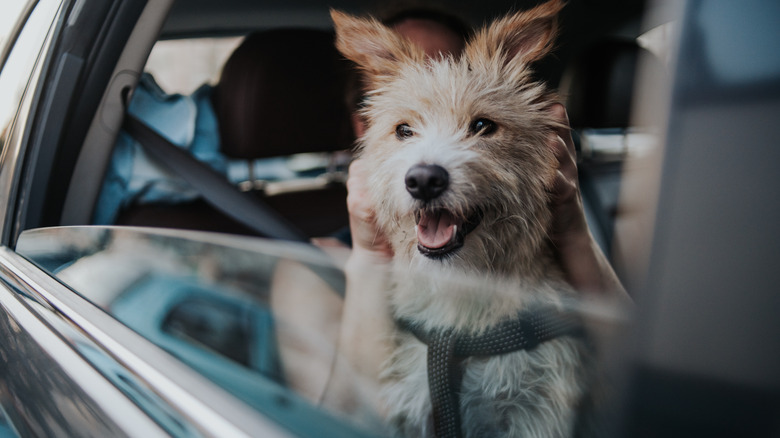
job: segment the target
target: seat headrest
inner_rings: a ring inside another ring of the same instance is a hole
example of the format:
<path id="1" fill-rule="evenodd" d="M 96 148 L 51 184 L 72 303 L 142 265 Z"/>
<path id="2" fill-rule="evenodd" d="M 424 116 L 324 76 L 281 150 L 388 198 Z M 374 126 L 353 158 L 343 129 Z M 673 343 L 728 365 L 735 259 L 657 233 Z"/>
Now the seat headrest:
<path id="1" fill-rule="evenodd" d="M 331 32 L 309 29 L 278 29 L 249 34 L 226 62 L 212 98 L 219 125 L 223 153 L 232 158 L 253 159 L 307 152 L 323 152 L 349 148 L 354 138 L 345 99 L 346 78 L 350 67 L 334 48 L 334 36 Z"/>
<path id="2" fill-rule="evenodd" d="M 566 72 L 561 92 L 566 98 L 566 104 L 571 126 L 575 128 L 609 128 L 628 127 L 630 122 L 630 113 L 639 56 L 645 50 L 633 41 L 613 40 L 605 40 L 591 46 Z"/>

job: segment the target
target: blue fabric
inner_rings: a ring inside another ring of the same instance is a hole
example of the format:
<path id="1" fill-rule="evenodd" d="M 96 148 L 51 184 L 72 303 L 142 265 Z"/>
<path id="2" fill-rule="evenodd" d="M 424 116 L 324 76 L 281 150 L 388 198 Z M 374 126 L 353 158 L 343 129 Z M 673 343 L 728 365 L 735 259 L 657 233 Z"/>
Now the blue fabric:
<path id="1" fill-rule="evenodd" d="M 288 157 L 275 157 L 252 161 L 229 159 L 220 153 L 220 139 L 217 119 L 210 101 L 212 87 L 205 84 L 191 95 L 167 94 L 156 83 L 151 75 L 145 73 L 141 78 L 129 105 L 128 112 L 155 130 L 174 144 L 188 151 L 226 177 L 231 183 L 236 184 L 248 180 L 251 174 L 255 180 L 278 181 L 307 177 L 314 177 L 327 171 L 330 165 L 330 154 L 301 154 Z M 114 224 L 119 211 L 133 204 L 160 203 L 172 204 L 191 201 L 199 197 L 199 193 L 163 164 L 159 164 L 147 155 L 140 144 L 123 130 L 118 137 L 93 217 L 93 224 L 100 225 Z"/>
<path id="2" fill-rule="evenodd" d="M 211 86 L 204 85 L 191 95 L 167 94 L 158 86 L 151 75 L 144 73 L 129 105 L 128 112 L 146 123 L 173 143 L 189 151 L 197 158 L 223 174 L 227 174 L 227 160 L 220 152 L 219 136 L 216 117 L 210 103 Z M 139 144 L 125 132 L 121 132 L 116 143 L 93 218 L 93 223 L 98 225 L 113 224 L 120 209 L 135 202 L 139 203 L 162 202 L 174 203 L 195 200 L 199 195 L 187 183 L 165 167 L 150 159 Z"/>

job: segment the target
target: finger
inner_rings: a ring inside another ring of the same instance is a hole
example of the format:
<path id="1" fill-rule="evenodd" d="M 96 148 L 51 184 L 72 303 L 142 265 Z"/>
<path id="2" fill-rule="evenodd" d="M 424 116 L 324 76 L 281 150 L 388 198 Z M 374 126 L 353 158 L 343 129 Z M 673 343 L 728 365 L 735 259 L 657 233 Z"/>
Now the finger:
<path id="1" fill-rule="evenodd" d="M 576 153 L 567 112 L 564 106 L 559 103 L 555 103 L 550 107 L 551 114 L 558 125 L 555 129 L 556 133 L 564 142 L 568 152 L 572 157 L 576 157 Z"/>
<path id="2" fill-rule="evenodd" d="M 362 194 L 365 185 L 366 173 L 364 162 L 360 159 L 355 159 L 350 165 L 348 171 L 347 184 L 346 182 L 348 195 L 353 193 Z"/>
<path id="3" fill-rule="evenodd" d="M 568 148 L 564 140 L 556 134 L 552 133 L 548 141 L 548 145 L 552 148 L 555 156 L 557 160 L 558 168 L 567 179 L 574 181 L 577 179 L 577 165 L 575 159 L 570 153 Z"/>
<path id="4" fill-rule="evenodd" d="M 577 188 L 576 179 L 572 180 L 559 170 L 557 172 L 549 191 L 555 202 L 561 204 L 573 199 L 577 194 Z"/>
<path id="5" fill-rule="evenodd" d="M 578 174 L 575 149 L 568 123 L 568 117 L 564 106 L 560 104 L 553 104 L 550 109 L 551 115 L 560 125 L 554 129 L 548 142 L 552 148 L 558 163 L 558 168 L 563 175 L 568 180 L 567 184 L 577 185 Z"/>
<path id="6" fill-rule="evenodd" d="M 561 162 L 565 160 L 570 159 L 570 155 L 567 146 L 565 142 L 555 130 L 549 134 L 547 141 L 549 147 L 551 147 L 557 160 Z"/>
<path id="7" fill-rule="evenodd" d="M 564 140 L 559 137 L 558 140 L 559 145 L 558 147 L 565 150 L 562 157 L 558 157 L 559 163 L 559 170 L 564 174 L 566 178 L 572 182 L 576 181 L 578 178 L 578 170 L 576 160 L 574 156 L 570 153 L 568 148 Z"/>

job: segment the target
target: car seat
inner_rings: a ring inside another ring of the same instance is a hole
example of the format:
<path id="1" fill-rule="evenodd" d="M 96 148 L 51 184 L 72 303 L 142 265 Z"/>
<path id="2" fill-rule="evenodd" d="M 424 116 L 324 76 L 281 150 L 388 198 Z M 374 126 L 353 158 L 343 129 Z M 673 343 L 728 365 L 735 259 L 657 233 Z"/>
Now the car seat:
<path id="1" fill-rule="evenodd" d="M 221 154 L 230 162 L 227 171 L 232 181 L 243 180 L 237 185 L 262 199 L 310 237 L 326 235 L 347 226 L 346 191 L 343 181 L 344 172 L 330 172 L 345 170 L 345 162 L 337 162 L 347 154 L 336 152 L 350 149 L 354 139 L 345 97 L 349 64 L 338 55 L 333 44 L 333 33 L 311 29 L 276 29 L 251 33 L 232 54 L 223 68 L 219 82 L 212 91 L 211 100 L 218 126 Z M 122 210 L 116 219 L 116 224 L 167 227 L 249 234 L 255 233 L 199 199 L 191 202 L 136 204 Z M 299 177 L 293 181 L 280 181 L 279 173 Z M 334 178 L 323 178 L 323 169 L 329 175 Z M 314 152 L 321 155 L 295 155 Z M 318 174 L 320 178 L 311 178 L 311 174 Z M 266 178 L 269 171 L 275 177 Z"/>

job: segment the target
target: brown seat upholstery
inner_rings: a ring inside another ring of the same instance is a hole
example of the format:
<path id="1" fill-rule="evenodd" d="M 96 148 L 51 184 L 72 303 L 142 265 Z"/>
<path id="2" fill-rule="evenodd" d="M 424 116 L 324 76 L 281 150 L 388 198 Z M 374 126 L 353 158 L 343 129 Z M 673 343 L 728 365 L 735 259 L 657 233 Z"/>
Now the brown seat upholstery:
<path id="1" fill-rule="evenodd" d="M 251 160 L 309 152 L 324 152 L 349 149 L 354 139 L 345 98 L 346 80 L 350 66 L 335 50 L 332 32 L 308 29 L 277 29 L 249 34 L 226 62 L 219 82 L 213 90 L 212 101 L 219 125 L 222 153 L 230 158 Z M 260 193 L 255 193 L 309 236 L 324 236 L 348 225 L 345 186 L 336 184 L 325 188 L 266 197 Z M 168 227 L 247 234 L 254 234 L 201 200 L 183 205 L 136 205 L 120 213 L 118 224 Z"/>
<path id="2" fill-rule="evenodd" d="M 220 81 L 214 92 L 213 103 L 220 125 L 223 153 L 231 157 L 252 159 L 285 155 L 301 152 L 333 151 L 350 147 L 353 138 L 345 101 L 345 81 L 349 66 L 335 50 L 332 33 L 308 29 L 282 29 L 250 34 L 225 63 Z"/>

